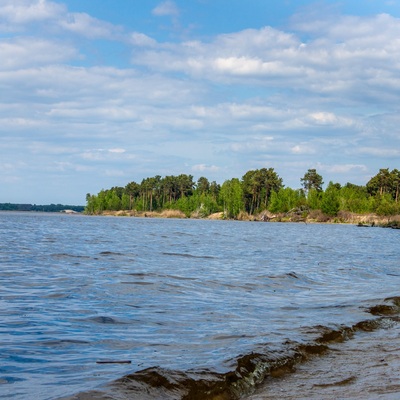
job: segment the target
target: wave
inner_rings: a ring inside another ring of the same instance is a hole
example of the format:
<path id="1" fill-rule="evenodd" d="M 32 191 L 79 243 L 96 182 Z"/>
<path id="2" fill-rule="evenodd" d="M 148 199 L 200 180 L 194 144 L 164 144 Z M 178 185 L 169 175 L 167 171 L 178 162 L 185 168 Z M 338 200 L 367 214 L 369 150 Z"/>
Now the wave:
<path id="1" fill-rule="evenodd" d="M 202 255 L 198 256 L 199 255 L 193 255 L 188 253 L 184 253 L 166 252 L 162 252 L 162 256 L 163 255 L 171 256 L 188 258 L 207 259 L 213 259 L 216 257 L 206 255 Z"/>
<path id="2" fill-rule="evenodd" d="M 400 297 L 385 298 L 384 304 L 379 304 L 366 309 L 374 318 L 360 321 L 351 326 L 339 326 L 334 328 L 318 325 L 310 328 L 309 332 L 315 338 L 305 343 L 290 341 L 283 343 L 281 350 L 268 350 L 267 345 L 264 352 L 260 351 L 240 356 L 234 360 L 234 366 L 230 371 L 223 373 L 206 370 L 175 371 L 157 367 L 148 368 L 125 376 L 112 382 L 103 388 L 82 393 L 63 399 L 74 400 L 88 400 L 92 399 L 115 400 L 140 399 L 191 400 L 237 400 L 250 394 L 269 377 L 279 377 L 294 371 L 296 365 L 306 362 L 316 356 L 322 356 L 331 351 L 330 345 L 339 343 L 349 340 L 359 331 L 370 332 L 395 326 L 400 322 Z"/>

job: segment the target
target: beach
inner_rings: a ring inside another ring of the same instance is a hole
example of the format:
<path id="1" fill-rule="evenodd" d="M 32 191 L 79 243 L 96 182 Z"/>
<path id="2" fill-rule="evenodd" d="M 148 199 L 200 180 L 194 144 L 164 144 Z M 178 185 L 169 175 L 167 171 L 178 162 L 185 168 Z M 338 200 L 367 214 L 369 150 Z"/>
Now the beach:
<path id="1" fill-rule="evenodd" d="M 317 399 L 321 400 L 336 399 L 398 399 L 400 395 L 400 325 L 396 324 L 387 328 L 368 332 L 364 331 L 356 332 L 352 338 L 344 342 L 329 345 L 330 351 L 320 356 L 315 357 L 307 362 L 297 365 L 294 372 L 275 378 L 271 377 L 246 400 L 293 399 Z"/>

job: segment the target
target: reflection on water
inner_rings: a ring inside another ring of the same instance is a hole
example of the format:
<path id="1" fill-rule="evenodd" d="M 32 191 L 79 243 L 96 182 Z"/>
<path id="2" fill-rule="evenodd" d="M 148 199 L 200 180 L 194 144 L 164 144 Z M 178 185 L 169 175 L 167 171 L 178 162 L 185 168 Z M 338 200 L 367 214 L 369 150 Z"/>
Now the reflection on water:
<path id="1" fill-rule="evenodd" d="M 381 318 L 369 312 L 371 307 L 383 303 L 385 298 L 398 295 L 399 274 L 398 231 L 375 228 L 363 230 L 353 226 L 264 223 L 248 223 L 228 221 L 166 220 L 13 213 L 0 213 L 0 397 L 20 399 L 31 397 L 39 399 L 54 398 L 92 389 L 128 374 L 155 368 L 158 375 L 167 375 L 167 380 L 191 384 L 190 378 L 207 382 L 224 379 L 236 368 L 240 359 L 255 353 L 267 362 L 319 337 L 322 329 L 336 330 L 340 326 L 352 327 L 362 320 Z"/>

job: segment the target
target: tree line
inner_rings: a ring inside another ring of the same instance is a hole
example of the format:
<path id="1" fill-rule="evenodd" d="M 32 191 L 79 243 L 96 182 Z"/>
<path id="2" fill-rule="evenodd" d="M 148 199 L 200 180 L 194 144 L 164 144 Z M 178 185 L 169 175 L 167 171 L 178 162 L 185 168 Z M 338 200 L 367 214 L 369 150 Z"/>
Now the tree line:
<path id="1" fill-rule="evenodd" d="M 140 212 L 153 211 L 161 211 L 169 209 L 182 211 L 187 216 L 205 217 L 213 213 L 222 212 L 226 218 L 238 218 L 241 213 L 256 215 L 268 210 L 272 213 L 287 213 L 295 211 L 305 214 L 317 209 L 329 217 L 336 216 L 341 210 L 359 214 L 374 213 L 387 216 L 400 214 L 400 170 L 382 169 L 363 186 L 350 183 L 343 185 L 330 181 L 324 191 L 323 186 L 323 177 L 314 169 L 309 169 L 300 180 L 302 188 L 294 189 L 284 186 L 282 180 L 273 168 L 262 168 L 246 172 L 241 179 L 235 178 L 227 180 L 221 185 L 214 181 L 210 182 L 206 177 L 201 177 L 195 182 L 192 175 L 183 174 L 176 176 L 157 176 L 144 179 L 139 183 L 132 181 L 124 187 L 113 187 L 109 189 L 103 189 L 97 194 L 87 194 L 85 212 L 89 214 L 100 214 L 106 211 L 133 210 Z"/>
<path id="2" fill-rule="evenodd" d="M 66 210 L 66 209 L 75 211 L 76 212 L 82 212 L 85 210 L 85 206 L 64 205 L 60 204 L 54 204 L 42 205 L 30 204 L 8 203 L 0 203 L 0 211 L 25 211 L 48 212 L 60 212 Z"/>

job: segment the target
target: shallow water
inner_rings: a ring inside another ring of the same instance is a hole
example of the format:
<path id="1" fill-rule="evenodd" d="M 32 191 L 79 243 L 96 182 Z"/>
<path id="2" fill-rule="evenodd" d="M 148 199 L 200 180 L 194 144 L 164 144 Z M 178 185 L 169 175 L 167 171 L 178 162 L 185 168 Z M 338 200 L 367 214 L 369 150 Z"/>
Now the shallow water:
<path id="1" fill-rule="evenodd" d="M 371 307 L 399 294 L 400 271 L 399 234 L 397 230 L 337 225 L 258 223 L 223 221 L 144 219 L 49 214 L 0 213 L 0 398 L 23 399 L 51 399 L 103 387 L 116 379 L 113 389 L 124 386 L 117 380 L 125 375 L 152 368 L 148 374 L 134 376 L 132 380 L 140 382 L 129 395 L 143 398 L 143 393 L 151 393 L 144 382 L 151 376 L 167 375 L 167 380 L 178 382 L 174 392 L 185 393 L 188 376 L 208 382 L 226 378 L 247 355 L 259 354 L 266 363 L 290 351 L 288 343 L 297 345 L 315 340 L 328 329 L 335 330 L 341 326 L 350 327 L 363 320 L 378 318 L 368 312 Z M 247 384 L 235 391 L 236 395 L 249 390 Z"/>
<path id="2" fill-rule="evenodd" d="M 400 396 L 400 383 L 399 379 L 400 363 L 400 323 L 392 326 L 368 332 L 362 331 L 356 333 L 351 339 L 344 342 L 329 345 L 330 350 L 322 356 L 316 356 L 309 361 L 295 366 L 291 373 L 276 377 L 268 377 L 260 388 L 253 394 L 245 399 L 250 400 L 313 400 L 349 399 L 372 400 L 380 399 L 391 400 L 398 400 Z"/>

